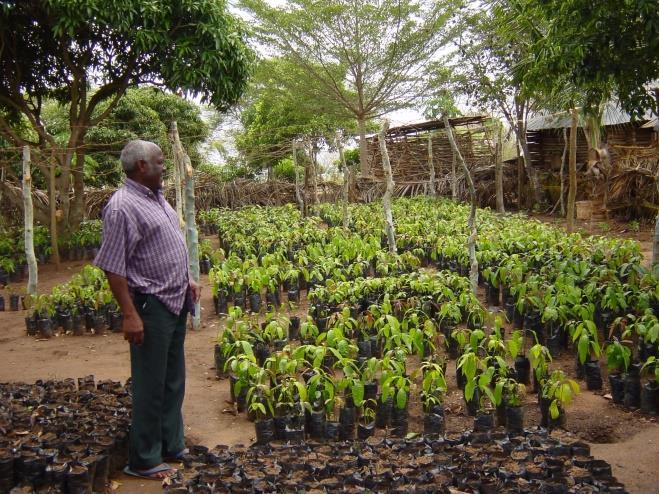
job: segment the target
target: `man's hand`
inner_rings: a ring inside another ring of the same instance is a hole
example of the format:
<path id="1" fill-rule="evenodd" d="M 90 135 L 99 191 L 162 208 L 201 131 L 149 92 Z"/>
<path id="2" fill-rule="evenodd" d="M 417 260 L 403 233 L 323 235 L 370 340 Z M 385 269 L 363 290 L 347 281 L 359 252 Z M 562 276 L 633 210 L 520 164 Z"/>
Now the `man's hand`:
<path id="1" fill-rule="evenodd" d="M 198 303 L 200 299 L 201 295 L 202 288 L 201 285 L 196 282 L 192 280 L 189 281 L 193 301 L 194 303 Z"/>
<path id="2" fill-rule="evenodd" d="M 124 335 L 124 339 L 128 342 L 139 346 L 143 343 L 144 337 L 144 332 L 142 320 L 137 312 L 134 311 L 124 315 L 122 327 Z"/>

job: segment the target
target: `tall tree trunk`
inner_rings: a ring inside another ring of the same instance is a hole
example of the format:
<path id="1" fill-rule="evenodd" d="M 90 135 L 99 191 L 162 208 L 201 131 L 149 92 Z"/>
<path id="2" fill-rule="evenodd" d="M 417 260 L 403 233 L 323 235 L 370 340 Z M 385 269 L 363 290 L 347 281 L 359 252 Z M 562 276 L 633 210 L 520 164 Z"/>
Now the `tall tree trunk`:
<path id="1" fill-rule="evenodd" d="M 361 175 L 364 177 L 371 176 L 371 171 L 368 162 L 368 157 L 366 137 L 366 119 L 363 117 L 359 117 L 358 120 L 359 144 L 360 167 L 361 171 Z"/>
<path id="2" fill-rule="evenodd" d="M 472 291 L 476 295 L 478 286 L 478 261 L 476 257 L 476 242 L 477 236 L 476 219 L 477 201 L 474 183 L 470 172 L 461 154 L 454 137 L 448 117 L 444 113 L 443 119 L 447 134 L 453 153 L 465 174 L 469 192 L 471 205 L 468 221 L 468 225 L 469 235 L 467 245 L 470 263 L 469 277 Z"/>
<path id="3" fill-rule="evenodd" d="M 495 179 L 496 209 L 498 213 L 504 213 L 505 211 L 503 188 L 503 128 L 499 127 L 498 137 L 496 146 Z"/>
<path id="4" fill-rule="evenodd" d="M 435 172 L 435 168 L 433 156 L 433 144 L 432 140 L 433 138 L 433 133 L 429 131 L 428 140 L 428 152 L 429 174 L 429 186 L 430 196 L 437 197 L 436 181 Z"/>
<path id="5" fill-rule="evenodd" d="M 64 222 L 62 230 L 69 232 L 68 221 L 71 208 L 71 204 L 69 191 L 71 187 L 71 178 L 73 174 L 72 165 L 72 153 L 68 152 L 63 152 L 58 155 L 60 156 L 55 155 L 55 159 L 61 166 L 61 171 L 60 176 L 56 178 L 56 190 L 59 191 L 59 198 L 60 208 L 62 212 L 62 219 Z"/>
<path id="6" fill-rule="evenodd" d="M 54 157 L 51 157 L 50 161 L 49 186 L 49 199 L 50 221 L 50 234 L 52 254 L 56 269 L 58 272 L 60 268 L 60 259 L 58 241 L 58 226 L 56 192 L 55 161 Z"/>
<path id="7" fill-rule="evenodd" d="M 300 189 L 300 185 L 298 168 L 297 159 L 297 147 L 296 142 L 293 142 L 292 147 L 292 157 L 294 169 L 295 179 L 295 195 L 301 215 L 304 217 L 305 213 L 304 201 Z"/>
<path id="8" fill-rule="evenodd" d="M 566 128 L 563 128 L 563 135 L 564 145 L 561 159 L 560 174 L 560 199 L 559 197 L 561 216 L 566 216 L 565 203 L 564 193 L 565 185 L 565 179 L 564 172 L 566 159 L 569 147 L 568 137 Z"/>
<path id="9" fill-rule="evenodd" d="M 191 163 L 190 158 L 181 144 L 177 128 L 177 124 L 174 120 L 171 125 L 171 133 L 175 162 L 179 165 L 182 172 L 181 176 L 185 187 L 184 215 L 185 219 L 185 235 L 189 259 L 189 273 L 191 278 L 198 283 L 200 278 L 199 263 L 199 241 L 195 218 L 194 172 Z M 200 328 L 200 303 L 195 303 L 195 313 L 192 319 L 192 328 L 196 330 Z"/>
<path id="10" fill-rule="evenodd" d="M 180 158 L 177 154 L 177 151 L 181 146 L 177 128 L 177 121 L 172 121 L 170 128 L 169 137 L 174 153 L 174 182 L 175 190 L 176 212 L 182 229 L 184 224 L 183 211 L 184 207 L 183 204 L 182 181 Z M 179 139 L 178 143 L 175 142 Z"/>
<path id="11" fill-rule="evenodd" d="M 343 224 L 343 228 L 348 228 L 349 224 L 348 198 L 349 184 L 349 171 L 347 166 L 343 148 L 342 138 L 339 132 L 337 132 L 336 141 L 343 173 L 342 202 Z"/>
<path id="12" fill-rule="evenodd" d="M 394 184 L 390 162 L 386 144 L 386 133 L 388 129 L 388 121 L 384 120 L 383 124 L 378 136 L 383 168 L 386 182 L 386 187 L 383 199 L 383 204 L 385 224 L 385 229 L 387 237 L 389 251 L 392 253 L 397 253 L 397 249 L 395 235 L 395 229 L 391 203 L 394 190 Z"/>
<path id="13" fill-rule="evenodd" d="M 313 205 L 315 206 L 319 203 L 318 194 L 318 168 L 317 157 L 318 151 L 315 146 L 313 141 L 309 141 L 310 150 L 310 154 L 312 158 L 312 189 Z"/>
<path id="14" fill-rule="evenodd" d="M 27 295 L 36 295 L 38 282 L 38 270 L 36 258 L 34 250 L 33 211 L 32 194 L 32 182 L 30 164 L 30 150 L 29 146 L 23 146 L 23 188 L 24 214 L 24 235 L 25 253 L 29 271 L 27 290 Z"/>
<path id="15" fill-rule="evenodd" d="M 73 169 L 73 199 L 70 208 L 68 219 L 68 226 L 71 231 L 76 231 L 83 220 L 85 215 L 84 177 L 84 170 L 85 152 L 81 149 L 82 141 L 76 144 L 76 163 Z M 59 192 L 61 194 L 68 194 L 68 189 Z"/>
<path id="16" fill-rule="evenodd" d="M 572 232 L 574 228 L 575 204 L 577 184 L 576 167 L 577 151 L 578 111 L 574 107 L 571 111 L 570 147 L 569 152 L 569 186 L 567 208 L 567 229 L 568 233 Z"/>

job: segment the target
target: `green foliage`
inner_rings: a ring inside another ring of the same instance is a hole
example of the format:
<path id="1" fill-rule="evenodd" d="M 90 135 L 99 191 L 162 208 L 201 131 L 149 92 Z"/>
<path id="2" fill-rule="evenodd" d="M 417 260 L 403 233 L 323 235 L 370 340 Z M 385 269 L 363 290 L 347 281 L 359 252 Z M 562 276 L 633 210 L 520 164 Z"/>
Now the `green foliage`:
<path id="1" fill-rule="evenodd" d="M 384 113 L 409 106 L 425 89 L 423 74 L 428 60 L 444 42 L 444 34 L 447 21 L 455 7 L 454 1 L 396 0 L 349 2 L 334 0 L 319 2 L 311 0 L 295 0 L 279 7 L 263 0 L 243 0 L 242 4 L 255 21 L 255 30 L 259 41 L 273 48 L 277 54 L 288 58 L 302 77 L 279 79 L 283 80 L 288 92 L 304 104 L 311 103 L 321 110 L 320 114 L 331 113 L 342 118 L 350 116 L 362 125 Z"/>
<path id="2" fill-rule="evenodd" d="M 296 178 L 296 169 L 294 165 L 293 160 L 289 158 L 286 158 L 279 161 L 273 168 L 274 178 L 278 180 L 282 180 L 291 182 L 295 182 Z M 303 180 L 304 172 L 304 168 L 298 165 L 297 167 L 298 180 Z"/>
<path id="3" fill-rule="evenodd" d="M 106 118 L 128 88 L 155 82 L 170 90 L 196 96 L 219 109 L 225 109 L 237 102 L 244 91 L 253 56 L 246 44 L 243 26 L 238 19 L 228 13 L 224 3 L 213 0 L 150 1 L 126 0 L 91 0 L 83 2 L 68 0 L 28 0 L 20 2 L 0 1 L 0 94 L 0 135 L 15 146 L 32 144 L 44 154 L 57 160 L 62 175 L 56 186 L 61 197 L 70 193 L 71 158 L 75 154 L 85 154 L 85 133 Z M 53 135 L 44 124 L 44 102 L 50 98 L 64 105 L 70 105 L 68 118 L 59 125 L 60 130 L 65 124 L 70 130 L 68 142 L 62 142 L 61 135 Z M 27 120 L 31 123 L 30 135 L 22 136 L 13 132 L 12 125 Z M 74 229 L 83 216 L 83 210 L 71 208 L 69 218 L 64 218 Z M 101 132 L 96 138 L 106 144 L 108 135 Z M 81 171 L 82 163 L 74 163 L 73 171 Z M 77 186 L 74 199 L 80 199 L 81 190 Z"/>
<path id="4" fill-rule="evenodd" d="M 570 378 L 561 370 L 557 370 L 552 372 L 549 376 L 543 383 L 541 393 L 544 398 L 551 400 L 549 409 L 551 417 L 555 420 L 559 417 L 561 409 L 570 405 L 580 390 L 578 383 Z"/>
<path id="5" fill-rule="evenodd" d="M 644 86 L 656 80 L 659 69 L 659 10 L 654 0 L 608 0 L 593 2 L 589 0 L 550 0 L 539 2 L 532 0 L 493 0 L 494 5 L 507 17 L 511 37 L 519 36 L 520 30 L 531 34 L 530 54 L 518 67 L 518 78 L 528 90 L 552 93 L 567 82 L 584 94 L 586 110 L 596 108 L 615 93 L 625 110 L 639 117 L 649 108 L 657 109 L 657 102 Z"/>
<path id="6" fill-rule="evenodd" d="M 292 60 L 284 58 L 276 58 L 261 61 L 257 66 L 241 117 L 244 130 L 236 136 L 236 146 L 242 157 L 242 161 L 247 168 L 257 170 L 275 166 L 292 155 L 293 141 L 304 137 L 311 140 L 316 147 L 323 145 L 332 145 L 336 129 L 354 129 L 354 124 L 341 109 L 332 110 L 333 106 L 331 102 L 312 100 L 303 97 L 292 88 L 298 81 L 305 80 L 306 75 Z M 303 143 L 299 142 L 298 164 L 308 161 L 307 151 L 302 151 Z"/>
<path id="7" fill-rule="evenodd" d="M 605 352 L 607 357 L 607 365 L 609 372 L 617 371 L 626 372 L 629 366 L 631 358 L 632 350 L 617 339 L 614 339 L 611 343 L 607 345 Z"/>

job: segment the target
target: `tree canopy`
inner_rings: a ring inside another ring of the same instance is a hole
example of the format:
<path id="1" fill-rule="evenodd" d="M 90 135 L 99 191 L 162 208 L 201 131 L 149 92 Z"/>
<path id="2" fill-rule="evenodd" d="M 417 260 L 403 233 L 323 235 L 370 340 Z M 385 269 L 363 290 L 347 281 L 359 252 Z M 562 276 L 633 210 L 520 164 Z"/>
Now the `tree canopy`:
<path id="1" fill-rule="evenodd" d="M 256 69 L 241 114 L 241 120 L 244 130 L 236 136 L 236 146 L 242 157 L 246 167 L 254 172 L 275 166 L 282 159 L 291 156 L 293 141 L 299 141 L 299 148 L 303 147 L 305 142 L 311 142 L 315 147 L 332 146 L 337 129 L 355 131 L 354 120 L 332 101 L 326 101 L 304 97 L 298 91 L 298 85 L 305 80 L 305 73 L 287 58 L 273 58 L 260 61 Z"/>
<path id="2" fill-rule="evenodd" d="M 97 125 L 113 111 L 129 87 L 150 83 L 175 91 L 196 95 L 219 109 L 224 109 L 236 102 L 245 90 L 252 54 L 244 41 L 244 30 L 240 22 L 226 11 L 224 3 L 216 0 L 182 0 L 175 2 L 164 0 L 90 0 L 83 2 L 72 0 L 27 0 L 19 2 L 0 0 L 0 134 L 14 146 L 31 145 L 56 160 L 61 171 L 57 183 L 64 220 L 73 227 L 81 220 L 84 212 L 82 198 L 84 179 L 81 163 L 85 161 L 83 143 L 88 129 Z M 49 97 L 69 106 L 69 140 L 63 144 L 57 142 L 44 124 L 43 115 L 44 103 Z M 12 126 L 23 116 L 33 129 L 32 135 L 19 134 Z M 74 191 L 72 208 L 69 203 L 69 190 L 72 181 Z M 42 172 L 49 174 L 48 166 L 41 166 Z"/>
<path id="3" fill-rule="evenodd" d="M 426 83 L 424 71 L 428 61 L 444 42 L 443 34 L 454 6 L 460 2 L 417 0 L 330 0 L 319 2 L 312 0 L 290 0 L 283 6 L 274 6 L 264 0 L 242 0 L 242 5 L 256 19 L 256 32 L 260 41 L 292 60 L 305 75 L 298 89 L 310 99 L 325 99 L 335 101 L 335 107 L 349 113 L 358 122 L 360 138 L 360 158 L 363 174 L 367 174 L 365 136 L 367 121 L 394 110 L 409 107 L 422 94 Z"/>
<path id="4" fill-rule="evenodd" d="M 583 103 L 587 113 L 595 113 L 590 109 L 615 96 L 624 109 L 633 115 L 640 116 L 649 108 L 657 109 L 657 101 L 646 86 L 659 78 L 659 10 L 656 0 L 542 0 L 493 0 L 494 7 L 507 17 L 511 38 L 522 30 L 531 35 L 530 54 L 517 67 L 516 77 L 528 91 L 550 94 L 563 86 L 568 80 L 583 97 Z"/>

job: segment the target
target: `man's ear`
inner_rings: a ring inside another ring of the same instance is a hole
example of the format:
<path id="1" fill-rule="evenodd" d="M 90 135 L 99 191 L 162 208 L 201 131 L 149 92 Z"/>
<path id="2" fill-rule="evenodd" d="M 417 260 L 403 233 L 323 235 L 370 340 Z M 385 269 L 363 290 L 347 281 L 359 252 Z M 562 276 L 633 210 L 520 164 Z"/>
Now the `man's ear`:
<path id="1" fill-rule="evenodd" d="M 140 159 L 136 161 L 136 171 L 138 171 L 140 173 L 144 173 L 145 170 L 148 165 L 146 161 L 147 160 Z"/>

